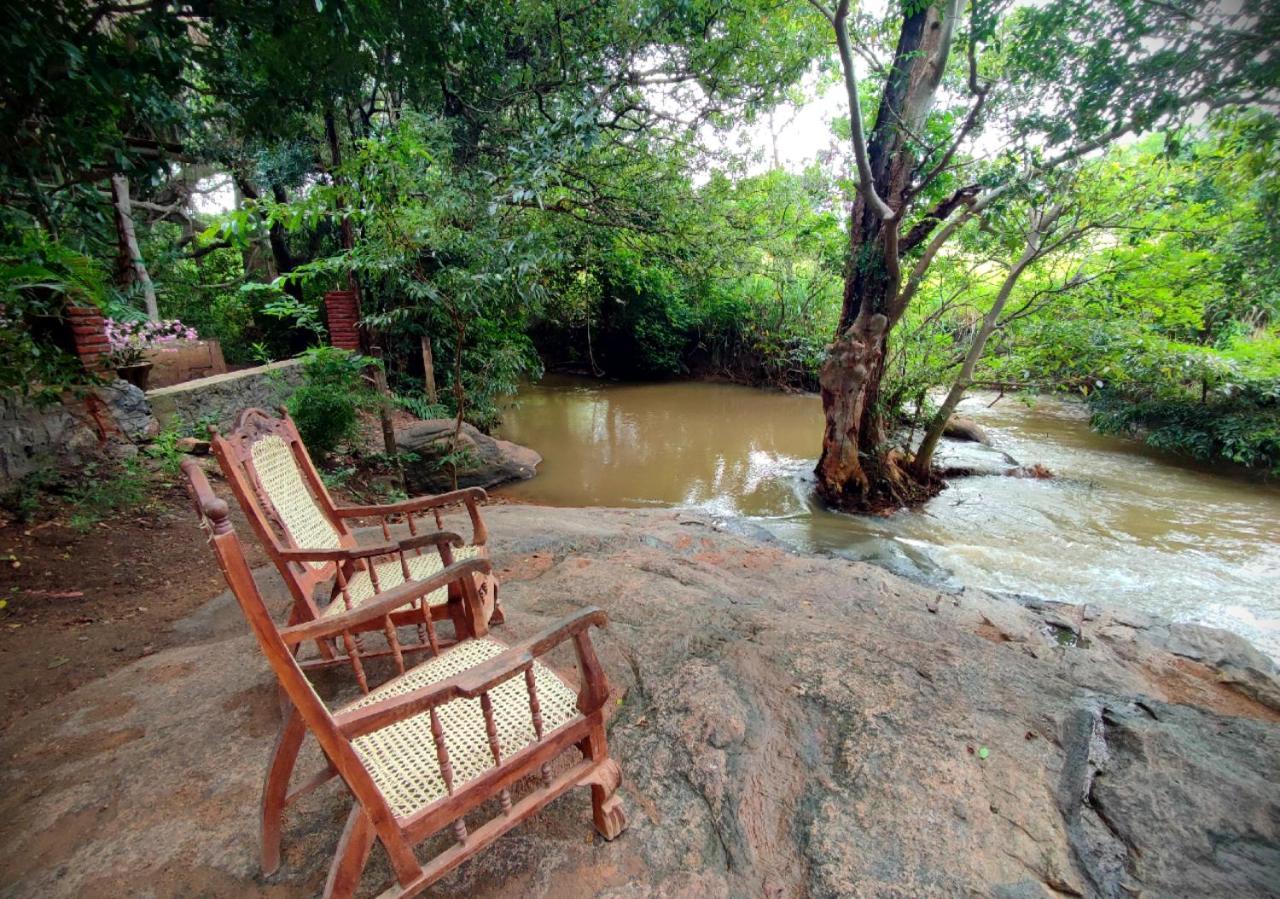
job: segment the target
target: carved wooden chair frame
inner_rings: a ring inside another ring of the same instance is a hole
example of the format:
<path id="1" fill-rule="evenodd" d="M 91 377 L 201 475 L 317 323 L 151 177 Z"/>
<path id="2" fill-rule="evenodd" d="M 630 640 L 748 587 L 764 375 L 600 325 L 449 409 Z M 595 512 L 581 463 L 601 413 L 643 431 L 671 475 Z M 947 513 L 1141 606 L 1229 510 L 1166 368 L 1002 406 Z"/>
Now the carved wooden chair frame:
<path id="1" fill-rule="evenodd" d="M 589 627 L 606 627 L 608 618 L 597 608 L 584 609 L 533 638 L 509 647 L 487 638 L 466 641 L 408 672 L 409 679 L 432 663 L 483 645 L 493 654 L 484 661 L 427 683 L 399 678 L 333 713 L 312 688 L 296 657 L 296 647 L 309 640 L 330 640 L 391 616 L 411 598 L 453 583 L 464 595 L 478 592 L 476 574 L 488 572 L 490 562 L 479 558 L 454 563 L 426 580 L 407 582 L 370 601 L 326 619 L 295 622 L 280 629 L 271 619 L 229 520 L 227 504 L 214 495 L 200 466 L 190 459 L 183 465 L 202 525 L 207 529 L 221 569 L 290 705 L 274 751 L 263 799 L 262 862 L 267 874 L 279 867 L 280 816 L 288 803 L 333 778 L 341 778 L 355 799 L 331 866 L 324 893 L 325 899 L 343 899 L 356 891 L 375 839 L 385 848 L 397 883 L 385 896 L 412 897 L 574 786 L 590 786 L 594 825 L 606 839 L 615 839 L 626 826 L 616 791 L 621 779 L 620 767 L 608 754 L 604 720 L 610 690 L 589 636 Z M 431 749 L 424 753 L 410 745 L 409 777 L 388 781 L 380 749 L 361 744 L 385 732 L 391 745 L 417 742 L 395 734 L 406 727 Z M 314 734 L 329 764 L 289 794 L 287 790 L 297 749 L 308 731 Z M 579 673 L 576 690 L 538 659 L 552 649 L 571 640 Z M 423 865 L 414 846 L 451 826 L 455 842 Z M 501 812 L 469 831 L 466 816 L 497 797 Z M 549 763 L 576 748 L 582 757 L 554 776 Z M 503 740 L 513 716 L 521 717 L 522 741 Z M 424 782 L 436 785 L 426 801 L 404 803 Z M 459 709 L 471 714 L 468 735 L 458 736 Z M 537 784 L 515 801 L 510 789 L 519 782 Z M 468 775 L 457 775 L 452 752 L 472 766 Z M 484 770 L 474 769 L 476 757 L 483 758 Z"/>
<path id="2" fill-rule="evenodd" d="M 377 559 L 394 557 L 398 562 L 397 581 L 411 581 L 424 551 L 439 553 L 439 562 L 430 566 L 432 571 L 463 559 L 486 558 L 488 532 L 478 507 L 488 496 L 478 487 L 382 505 L 338 506 L 332 499 L 312 461 L 292 419 L 282 407 L 279 419 L 256 407 L 240 412 L 230 433 L 211 432 L 212 449 L 244 514 L 288 587 L 294 602 L 289 624 L 321 619 L 327 613 L 315 603 L 317 588 L 332 581 L 329 602 L 347 610 L 368 599 L 353 595 L 357 583 L 377 594 L 384 592 L 378 573 L 387 569 Z M 316 641 L 319 657 L 302 663 L 307 669 L 350 663 L 363 690 L 369 690 L 360 659 L 392 655 L 403 673 L 402 653 L 438 650 L 454 641 L 486 634 L 489 622 L 500 623 L 503 617 L 497 602 L 498 581 L 488 572 L 477 575 L 477 597 L 473 602 L 452 582 L 448 587 L 448 603 L 436 603 L 424 599 L 391 615 L 392 628 L 412 627 L 418 630 L 419 641 L 400 644 L 378 620 L 339 643 L 329 638 Z M 298 482 L 290 486 L 307 494 L 297 500 L 311 504 L 326 526 L 301 535 L 263 480 L 255 453 L 261 441 L 278 438 L 270 447 L 277 455 L 289 454 L 284 462 Z M 460 535 L 443 529 L 443 508 L 464 504 L 472 525 L 471 541 L 466 544 Z M 349 524 L 352 520 L 378 518 L 384 541 L 372 544 L 359 544 Z M 382 651 L 352 653 L 367 630 L 384 630 L 390 645 Z M 433 621 L 451 620 L 455 634 L 451 640 L 436 635 Z M 409 537 L 393 539 L 389 525 L 401 517 L 408 526 Z M 421 532 L 416 517 L 431 512 L 435 529 Z M 323 545 L 302 546 L 306 540 Z"/>

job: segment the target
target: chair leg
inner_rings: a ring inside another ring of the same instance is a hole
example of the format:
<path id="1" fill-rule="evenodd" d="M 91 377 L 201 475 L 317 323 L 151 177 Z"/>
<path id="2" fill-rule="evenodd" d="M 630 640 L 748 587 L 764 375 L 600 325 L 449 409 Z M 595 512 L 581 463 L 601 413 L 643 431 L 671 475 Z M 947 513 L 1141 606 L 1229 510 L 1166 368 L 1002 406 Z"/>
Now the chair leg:
<path id="1" fill-rule="evenodd" d="M 465 607 L 461 595 L 453 592 L 454 585 L 450 585 L 451 594 L 446 608 L 449 619 L 453 625 L 455 639 L 459 641 L 474 636 L 468 624 L 465 612 Z"/>
<path id="2" fill-rule="evenodd" d="M 354 895 L 369 857 L 375 837 L 375 830 L 363 807 L 357 802 L 352 809 L 339 842 L 323 893 L 324 899 L 345 899 Z"/>
<path id="3" fill-rule="evenodd" d="M 487 603 L 490 613 L 489 624 L 494 625 L 502 625 L 505 621 L 505 616 L 499 601 L 499 581 L 494 575 L 490 574 L 486 576 L 487 582 Z"/>
<path id="4" fill-rule="evenodd" d="M 290 780 L 298 754 L 306 733 L 305 722 L 290 704 L 284 711 L 285 718 L 271 754 L 263 792 L 261 810 L 261 853 L 263 875 L 270 875 L 279 868 L 282 819 Z"/>
<path id="5" fill-rule="evenodd" d="M 609 758 L 603 726 L 598 726 L 579 746 L 585 757 L 600 762 L 580 781 L 580 785 L 589 785 L 591 790 L 594 826 L 606 840 L 614 840 L 626 829 L 626 817 L 616 792 L 621 783 L 622 775 L 620 767 L 613 759 Z"/>

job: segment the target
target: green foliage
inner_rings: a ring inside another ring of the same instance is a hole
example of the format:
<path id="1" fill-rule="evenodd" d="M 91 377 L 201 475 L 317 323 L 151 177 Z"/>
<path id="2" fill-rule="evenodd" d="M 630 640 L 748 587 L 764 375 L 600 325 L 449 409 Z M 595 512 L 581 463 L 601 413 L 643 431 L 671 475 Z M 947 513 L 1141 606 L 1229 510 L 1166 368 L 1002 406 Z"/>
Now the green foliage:
<path id="1" fill-rule="evenodd" d="M 178 96 L 191 45 L 188 22 L 161 4 L 143 4 L 121 15 L 112 5 L 84 0 L 50 0 L 39 3 L 6 3 L 0 6 L 0 93 L 6 100 L 0 107 L 0 226 L 4 239 L 36 223 L 55 236 L 67 225 L 91 228 L 101 221 L 100 200 L 95 196 L 94 183 L 115 170 L 148 176 L 162 169 L 164 161 L 155 150 L 186 117 Z"/>
<path id="2" fill-rule="evenodd" d="M 341 444 L 354 438 L 358 432 L 358 411 L 370 407 L 377 401 L 377 397 L 364 381 L 364 370 L 375 361 L 341 349 L 325 346 L 313 348 L 302 355 L 303 382 L 288 400 L 288 408 L 309 451 L 318 461 L 326 458 Z"/>
<path id="3" fill-rule="evenodd" d="M 62 475 L 52 468 L 41 468 L 20 479 L 0 495 L 0 506 L 13 515 L 19 523 L 26 523 L 32 520 L 46 504 L 46 497 L 62 485 Z"/>
<path id="4" fill-rule="evenodd" d="M 1221 459 L 1244 466 L 1259 468 L 1280 476 L 1280 391 L 1273 382 L 1267 386 L 1250 387 L 1227 397 L 1203 403 L 1185 400 L 1139 400 L 1109 391 L 1101 391 L 1094 396 L 1092 424 L 1101 431 L 1141 437 L 1155 448 L 1205 461 Z"/>
<path id="5" fill-rule="evenodd" d="M 145 447 L 144 452 L 157 463 L 161 471 L 167 476 L 175 478 L 179 476 L 181 464 L 186 457 L 185 453 L 177 449 L 176 443 L 184 437 L 191 436 L 186 429 L 174 422 L 160 432 L 149 445 Z M 207 424 L 201 428 L 206 435 L 200 439 L 207 439 Z"/>
<path id="6" fill-rule="evenodd" d="M 175 246 L 181 238 L 178 228 L 164 221 L 152 225 L 141 248 L 157 290 L 161 318 L 177 318 L 191 326 L 205 339 L 218 339 L 225 359 L 230 364 L 253 363 L 252 344 L 263 339 L 274 323 L 261 321 L 250 298 L 240 293 L 239 286 L 246 276 L 242 254 L 232 249 L 216 249 L 203 255 L 197 260 L 190 259 Z"/>
<path id="7" fill-rule="evenodd" d="M 1260 140 L 1273 133 L 1235 115 L 1206 132 L 1175 135 L 1116 150 L 1086 167 L 1083 213 L 1111 223 L 1070 253 L 1035 265 L 1020 282 L 1003 326 L 990 344 L 977 378 L 1016 389 L 1064 390 L 1089 399 L 1098 429 L 1142 438 L 1155 447 L 1205 460 L 1219 459 L 1269 470 L 1276 469 L 1277 395 L 1280 390 L 1280 305 L 1265 273 L 1272 264 L 1261 232 L 1275 218 L 1276 174 L 1258 163 L 1258 144 L 1237 139 L 1242 132 Z M 985 229 L 964 234 L 954 251 L 940 259 L 898 342 L 886 403 L 891 410 L 915 401 L 928 408 L 928 390 L 949 380 L 1003 272 L 988 261 L 999 235 L 997 218 Z"/>
<path id="8" fill-rule="evenodd" d="M 76 530 L 86 531 L 103 520 L 138 509 L 146 503 L 150 490 L 150 480 L 146 470 L 137 458 L 124 459 L 117 467 L 104 469 L 97 465 L 87 465 L 68 494 L 68 505 L 74 510 L 68 523 Z"/>
<path id="9" fill-rule="evenodd" d="M 303 302 L 287 294 L 280 294 L 273 297 L 263 304 L 262 309 L 263 313 L 273 318 L 290 321 L 297 330 L 311 334 L 315 340 L 321 343 L 327 339 L 327 332 L 320 319 L 319 309 L 314 305 Z"/>
<path id="10" fill-rule="evenodd" d="M 75 356 L 62 318 L 65 305 L 103 306 L 109 293 L 103 268 L 96 261 L 49 238 L 41 228 L 25 230 L 17 242 L 0 245 L 0 390 L 12 390 L 41 402 L 54 400 L 67 387 L 89 383 L 93 380 Z"/>
<path id="11" fill-rule="evenodd" d="M 446 417 L 448 413 L 448 407 L 440 403 L 431 403 L 425 395 L 414 393 L 395 393 L 394 398 L 395 403 L 401 408 L 418 418 L 425 420 Z"/>
<path id="12" fill-rule="evenodd" d="M 550 299 L 535 332 L 542 351 L 555 363 L 622 377 L 659 378 L 688 373 L 727 376 L 748 382 L 795 387 L 814 387 L 823 350 L 834 326 L 839 297 L 838 280 L 840 248 L 844 241 L 836 216 L 822 206 L 827 185 L 816 171 L 800 176 L 778 171 L 734 181 L 720 175 L 698 189 L 682 176 L 670 179 L 667 196 L 654 209 L 653 233 L 605 234 L 560 226 L 561 244 L 573 247 L 575 260 L 551 280 Z"/>

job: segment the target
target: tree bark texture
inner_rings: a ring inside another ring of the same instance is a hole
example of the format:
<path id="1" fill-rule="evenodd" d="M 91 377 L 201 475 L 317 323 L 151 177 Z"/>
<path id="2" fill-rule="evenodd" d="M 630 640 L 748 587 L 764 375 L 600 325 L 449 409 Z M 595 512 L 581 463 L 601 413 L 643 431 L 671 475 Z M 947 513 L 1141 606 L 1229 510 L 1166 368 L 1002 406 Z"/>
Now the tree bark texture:
<path id="1" fill-rule="evenodd" d="M 866 149 L 874 191 L 892 213 L 888 219 L 860 189 L 852 206 L 845 266 L 843 302 L 839 326 L 819 375 L 825 422 L 822 452 L 816 468 L 818 494 L 828 504 L 848 511 L 870 511 L 909 503 L 920 494 L 889 451 L 879 399 L 891 329 L 903 313 L 897 239 L 916 158 L 912 147 L 933 104 L 950 43 L 950 28 L 939 6 L 931 5 L 904 19 L 894 57 Z M 850 89 L 849 104 L 859 102 Z M 955 4 L 943 4 L 954 14 Z"/>
<path id="2" fill-rule="evenodd" d="M 958 374 L 942 404 L 933 418 L 912 461 L 912 473 L 918 479 L 928 479 L 933 455 L 945 429 L 946 424 L 971 384 L 976 366 L 1020 276 L 1038 256 L 1042 235 L 1038 227 L 1032 232 L 1021 256 L 1009 271 L 971 343 Z"/>
<path id="3" fill-rule="evenodd" d="M 116 173 L 111 176 L 111 187 L 113 206 L 118 238 L 118 283 L 126 289 L 136 283 L 141 286 L 147 317 L 152 321 L 159 321 L 158 303 L 154 287 L 141 254 L 137 239 L 132 212 L 129 181 L 124 174 Z"/>

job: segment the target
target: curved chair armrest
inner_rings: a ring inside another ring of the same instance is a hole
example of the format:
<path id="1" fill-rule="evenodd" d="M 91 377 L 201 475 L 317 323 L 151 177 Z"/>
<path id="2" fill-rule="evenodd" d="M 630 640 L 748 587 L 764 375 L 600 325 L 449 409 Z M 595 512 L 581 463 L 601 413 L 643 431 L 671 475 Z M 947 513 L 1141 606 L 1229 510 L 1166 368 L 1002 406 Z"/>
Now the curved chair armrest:
<path id="1" fill-rule="evenodd" d="M 478 487 L 469 487 L 437 495 L 423 496 L 387 504 L 358 506 L 342 506 L 334 508 L 335 514 L 341 518 L 364 517 L 397 514 L 405 514 L 432 508 L 460 503 L 471 504 L 488 500 L 486 491 Z"/>
<path id="2" fill-rule="evenodd" d="M 475 545 L 484 545 L 487 541 L 487 528 L 479 511 L 479 504 L 488 500 L 486 491 L 478 487 L 471 487 L 431 496 L 425 496 L 383 505 L 347 506 L 335 508 L 334 513 L 339 519 L 384 516 L 399 514 L 407 515 L 458 503 L 465 504 L 472 523 L 473 532 L 471 543 Z"/>
<path id="3" fill-rule="evenodd" d="M 280 550 L 280 555 L 285 561 L 298 562 L 346 562 L 398 553 L 402 549 L 397 542 L 385 542 L 354 547 L 320 548 L 288 548 Z"/>
<path id="4" fill-rule="evenodd" d="M 568 639 L 575 641 L 584 677 L 579 696 L 579 708 L 586 714 L 603 705 L 608 693 L 594 695 L 598 688 L 594 681 L 603 677 L 590 646 L 588 627 L 607 627 L 608 616 L 599 608 L 589 607 L 561 620 L 531 639 L 517 643 L 493 658 L 437 683 L 334 716 L 345 735 L 353 738 L 382 728 L 458 698 L 474 698 L 529 668 L 535 659 Z M 584 708 L 584 693 L 592 692 L 592 707 Z M 588 647 L 585 657 L 582 648 Z"/>
<path id="5" fill-rule="evenodd" d="M 450 531 L 435 531 L 433 532 L 409 536 L 396 541 L 399 551 L 403 552 L 433 545 L 437 546 L 448 545 L 458 548 L 462 547 L 465 541 L 458 533 Z"/>
<path id="6" fill-rule="evenodd" d="M 280 630 L 280 634 L 287 645 L 295 645 L 306 641 L 332 637 L 371 621 L 382 619 L 392 612 L 455 581 L 461 581 L 476 574 L 487 574 L 492 568 L 490 561 L 481 557 L 454 563 L 425 579 L 408 581 L 394 588 L 382 592 L 358 606 L 338 614 L 289 626 Z"/>
<path id="7" fill-rule="evenodd" d="M 414 535 L 392 541 L 353 547 L 321 548 L 289 548 L 279 551 L 285 561 L 305 562 L 346 562 L 394 554 L 432 545 L 448 544 L 458 548 L 465 544 L 461 535 L 450 531 L 435 531 L 429 533 Z"/>

